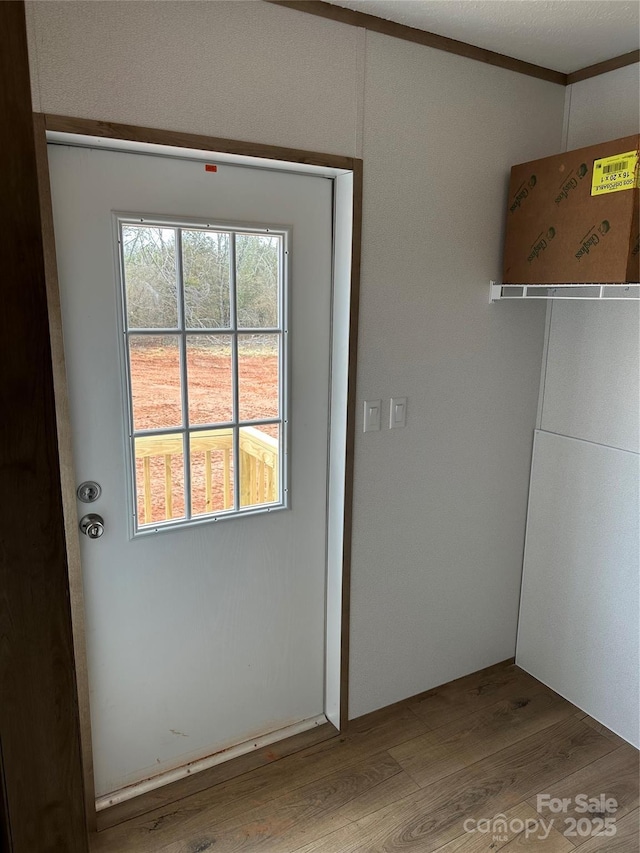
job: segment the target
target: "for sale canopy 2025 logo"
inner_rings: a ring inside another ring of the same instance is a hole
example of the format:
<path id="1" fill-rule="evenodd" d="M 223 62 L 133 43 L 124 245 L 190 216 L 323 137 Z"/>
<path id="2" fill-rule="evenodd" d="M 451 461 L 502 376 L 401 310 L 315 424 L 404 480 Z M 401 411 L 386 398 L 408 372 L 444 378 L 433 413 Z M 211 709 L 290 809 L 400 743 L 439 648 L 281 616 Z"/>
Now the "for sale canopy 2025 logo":
<path id="1" fill-rule="evenodd" d="M 546 840 L 553 829 L 568 838 L 610 837 L 616 834 L 615 814 L 618 808 L 617 800 L 604 794 L 593 796 L 578 794 L 574 797 L 554 797 L 544 793 L 538 794 L 536 803 L 537 817 L 524 817 L 516 816 L 509 818 L 506 814 L 500 813 L 491 818 L 466 819 L 463 825 L 465 832 L 491 835 L 494 842 L 506 842 L 522 833 L 526 839 Z"/>

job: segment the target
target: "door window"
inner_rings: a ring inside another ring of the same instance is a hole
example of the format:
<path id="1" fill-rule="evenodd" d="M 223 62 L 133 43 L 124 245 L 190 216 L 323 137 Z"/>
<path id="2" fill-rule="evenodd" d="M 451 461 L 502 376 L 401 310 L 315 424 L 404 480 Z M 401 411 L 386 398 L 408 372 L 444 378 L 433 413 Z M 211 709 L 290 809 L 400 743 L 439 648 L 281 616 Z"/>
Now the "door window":
<path id="1" fill-rule="evenodd" d="M 287 495 L 285 465 L 288 418 L 286 412 L 287 307 L 287 230 L 275 228 L 245 228 L 141 218 L 117 218 L 129 443 L 131 503 L 134 533 L 285 507 Z"/>

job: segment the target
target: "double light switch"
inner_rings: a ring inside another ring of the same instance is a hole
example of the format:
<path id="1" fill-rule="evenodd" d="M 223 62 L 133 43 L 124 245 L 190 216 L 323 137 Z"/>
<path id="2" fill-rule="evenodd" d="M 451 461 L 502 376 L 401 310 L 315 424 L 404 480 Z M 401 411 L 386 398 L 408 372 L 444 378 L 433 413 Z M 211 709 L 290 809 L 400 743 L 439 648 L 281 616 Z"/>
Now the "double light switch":
<path id="1" fill-rule="evenodd" d="M 379 431 L 381 427 L 382 400 L 374 400 L 372 401 L 364 401 L 363 432 Z M 406 419 L 407 397 L 397 397 L 390 400 L 389 419 L 389 428 L 392 429 L 406 427 Z"/>

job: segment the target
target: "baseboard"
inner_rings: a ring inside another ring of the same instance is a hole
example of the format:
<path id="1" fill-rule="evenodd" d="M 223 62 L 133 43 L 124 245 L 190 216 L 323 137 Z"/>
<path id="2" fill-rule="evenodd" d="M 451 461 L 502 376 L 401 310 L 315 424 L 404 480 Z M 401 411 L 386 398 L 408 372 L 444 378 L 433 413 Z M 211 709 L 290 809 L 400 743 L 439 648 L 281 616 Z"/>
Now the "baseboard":
<path id="1" fill-rule="evenodd" d="M 327 722 L 265 746 L 205 769 L 105 808 L 97 813 L 97 826 L 98 832 L 149 812 L 169 805 L 193 794 L 215 786 L 241 775 L 271 763 L 306 748 L 338 736 L 339 732 L 331 723 Z"/>

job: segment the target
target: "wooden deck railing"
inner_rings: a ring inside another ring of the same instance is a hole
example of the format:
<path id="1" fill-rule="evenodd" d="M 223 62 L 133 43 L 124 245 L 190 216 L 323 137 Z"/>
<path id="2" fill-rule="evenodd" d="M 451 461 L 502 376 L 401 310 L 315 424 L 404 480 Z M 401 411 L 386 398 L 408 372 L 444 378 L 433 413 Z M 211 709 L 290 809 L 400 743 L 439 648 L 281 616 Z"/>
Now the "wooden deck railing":
<path id="1" fill-rule="evenodd" d="M 239 438 L 240 488 L 240 507 L 251 506 L 277 501 L 278 496 L 278 440 L 257 428 L 241 427 Z M 164 460 L 164 494 L 165 520 L 174 518 L 174 484 L 172 461 L 174 456 L 183 458 L 183 440 L 181 435 L 140 436 L 135 443 L 136 462 L 142 460 L 142 480 L 138 482 L 139 496 L 143 511 L 143 523 L 148 524 L 161 519 L 153 519 L 153 500 L 152 459 Z M 214 452 L 221 452 L 222 486 L 222 510 L 232 509 L 234 504 L 232 469 L 233 453 L 233 429 L 219 429 L 191 433 L 190 444 L 192 457 L 198 452 L 204 452 L 204 475 L 205 513 L 214 512 L 214 492 L 220 484 L 214 484 L 213 457 Z"/>

